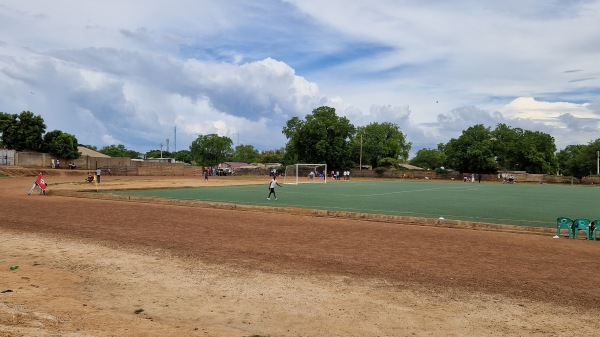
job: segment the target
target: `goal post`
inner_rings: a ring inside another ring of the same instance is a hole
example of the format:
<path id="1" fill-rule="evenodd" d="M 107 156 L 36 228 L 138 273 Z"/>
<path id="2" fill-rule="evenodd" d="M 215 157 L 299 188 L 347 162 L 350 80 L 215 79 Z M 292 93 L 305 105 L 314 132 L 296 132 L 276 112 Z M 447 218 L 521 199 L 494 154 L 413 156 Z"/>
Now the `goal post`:
<path id="1" fill-rule="evenodd" d="M 284 179 L 283 183 L 296 185 L 302 183 L 327 183 L 327 164 L 302 164 L 298 163 L 298 164 L 287 165 L 285 169 Z"/>

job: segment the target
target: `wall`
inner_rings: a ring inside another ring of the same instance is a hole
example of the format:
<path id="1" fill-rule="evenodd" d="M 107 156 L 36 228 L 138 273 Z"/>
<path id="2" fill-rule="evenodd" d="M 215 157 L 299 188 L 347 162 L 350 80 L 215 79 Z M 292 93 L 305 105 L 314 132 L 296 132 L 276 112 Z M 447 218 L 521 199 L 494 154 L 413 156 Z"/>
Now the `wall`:
<path id="1" fill-rule="evenodd" d="M 149 162 L 133 160 L 127 157 L 99 157 L 81 156 L 80 158 L 68 161 L 61 158 L 61 169 L 68 169 L 68 163 L 72 162 L 76 165 L 78 170 L 94 170 L 99 167 L 105 170 L 110 168 L 113 175 L 156 176 L 201 176 L 203 171 L 200 167 L 176 163 Z M 439 174 L 434 171 L 422 170 L 387 170 L 381 176 L 374 170 L 356 170 L 351 170 L 351 177 L 415 179 L 430 179 L 455 180 L 462 181 L 463 174 L 456 172 L 451 172 Z M 600 184 L 600 177 L 596 176 L 587 177 L 582 181 L 572 177 L 515 172 L 513 175 L 516 182 L 541 183 L 588 184 Z M 49 154 L 34 152 L 15 152 L 14 162 L 16 166 L 31 168 L 42 168 L 51 169 L 51 162 L 52 158 Z M 236 169 L 236 175 L 267 175 L 269 170 L 261 169 Z M 502 182 L 497 174 L 483 174 L 482 181 Z"/>
<path id="2" fill-rule="evenodd" d="M 51 158 L 48 154 L 44 153 L 32 152 L 15 152 L 15 166 L 32 167 L 46 167 L 51 168 Z"/>

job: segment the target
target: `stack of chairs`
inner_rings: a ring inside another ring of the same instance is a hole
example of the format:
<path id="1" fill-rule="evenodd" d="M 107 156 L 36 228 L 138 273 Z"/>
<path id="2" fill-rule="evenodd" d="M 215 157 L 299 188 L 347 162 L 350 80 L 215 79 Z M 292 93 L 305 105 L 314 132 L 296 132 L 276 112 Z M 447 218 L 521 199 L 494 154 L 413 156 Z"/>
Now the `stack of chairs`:
<path id="1" fill-rule="evenodd" d="M 584 218 L 579 218 L 573 219 L 566 217 L 558 217 L 557 220 L 557 236 L 560 237 L 561 231 L 562 229 L 566 229 L 568 231 L 567 236 L 576 240 L 580 231 L 585 231 L 586 239 L 589 240 L 597 240 L 598 225 L 600 225 L 600 219 L 592 221 L 588 219 Z"/>

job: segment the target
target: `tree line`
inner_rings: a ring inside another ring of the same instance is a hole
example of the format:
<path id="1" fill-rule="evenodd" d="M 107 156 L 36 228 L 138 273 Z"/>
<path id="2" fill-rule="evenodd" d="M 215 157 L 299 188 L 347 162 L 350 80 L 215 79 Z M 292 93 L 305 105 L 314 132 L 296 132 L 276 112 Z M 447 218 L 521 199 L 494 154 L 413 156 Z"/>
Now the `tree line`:
<path id="1" fill-rule="evenodd" d="M 77 148 L 78 144 L 77 138 L 73 135 L 58 130 L 54 130 L 46 133 L 46 126 L 41 116 L 35 116 L 31 111 L 24 111 L 19 114 L 11 114 L 0 112 L 0 148 L 7 148 L 19 151 L 32 151 L 48 153 L 55 157 L 67 159 L 77 159 L 80 155 Z"/>
<path id="2" fill-rule="evenodd" d="M 407 163 L 427 169 L 442 171 L 451 170 L 474 173 L 494 173 L 499 170 L 524 171 L 529 173 L 560 174 L 579 177 L 595 174 L 597 153 L 600 149 L 600 138 L 585 145 L 571 145 L 557 152 L 554 137 L 542 132 L 513 128 L 505 124 L 499 124 L 493 129 L 480 124 L 469 127 L 457 138 L 452 138 L 446 144 L 441 143 L 434 149 L 420 149 L 410 161 L 408 157 L 412 145 L 397 124 L 386 122 L 375 122 L 357 128 L 345 117 L 337 116 L 334 108 L 323 106 L 315 109 L 303 119 L 293 116 L 281 130 L 288 140 L 285 146 L 279 149 L 259 151 L 251 145 L 243 144 L 234 147 L 231 138 L 215 134 L 199 135 L 186 150 L 171 152 L 154 149 L 144 154 L 126 149 L 124 145 L 109 145 L 99 149 L 94 146 L 78 144 L 76 136 L 56 130 L 45 133 L 46 126 L 41 116 L 35 116 L 31 111 L 24 111 L 20 114 L 11 114 L 0 112 L 0 146 L 21 151 L 35 151 L 46 152 L 56 157 L 73 160 L 80 156 L 76 146 L 83 146 L 113 157 L 148 158 L 169 157 L 183 162 L 206 166 L 215 166 L 224 161 L 232 161 L 252 163 L 280 163 L 284 165 L 298 163 L 325 163 L 333 169 L 348 169 L 367 165 L 380 171 L 393 167 L 400 168 L 399 164 Z"/>
<path id="3" fill-rule="evenodd" d="M 557 152 L 554 138 L 550 135 L 542 132 L 513 128 L 500 122 L 494 130 L 481 124 L 475 125 L 462 132 L 461 137 L 451 139 L 447 144 L 438 144 L 437 149 L 420 149 L 410 161 L 411 164 L 428 169 L 437 170 L 450 168 L 461 172 L 484 173 L 494 173 L 499 170 L 520 171 L 535 174 L 560 174 L 579 178 L 597 174 L 598 166 L 597 160 L 600 149 L 600 138 L 592 141 L 585 145 L 570 145 Z"/>

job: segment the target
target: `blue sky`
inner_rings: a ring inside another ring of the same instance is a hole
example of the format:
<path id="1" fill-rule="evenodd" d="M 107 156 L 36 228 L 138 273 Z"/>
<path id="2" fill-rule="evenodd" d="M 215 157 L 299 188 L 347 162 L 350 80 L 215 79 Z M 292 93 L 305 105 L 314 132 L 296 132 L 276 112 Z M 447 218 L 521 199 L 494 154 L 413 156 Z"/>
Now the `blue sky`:
<path id="1" fill-rule="evenodd" d="M 286 121 L 295 116 L 302 118 L 321 105 L 330 106 L 356 126 L 377 122 L 396 122 L 413 145 L 411 153 L 447 142 L 472 125 L 481 124 L 494 128 L 498 123 L 552 134 L 559 149 L 572 144 L 585 144 L 600 137 L 600 0 L 562 1 L 555 0 L 505 1 L 413 1 L 383 0 L 364 1 L 320 0 L 209 1 L 205 0 L 139 1 L 125 0 L 96 2 L 56 0 L 0 1 L 0 111 L 14 113 L 29 110 L 44 117 L 48 131 L 58 129 L 75 135 L 80 143 L 101 146 L 119 144 L 142 153 L 169 144 L 169 151 L 186 149 L 198 135 L 213 133 L 232 138 L 234 145 L 250 144 L 261 150 L 278 149 L 287 143 L 281 132 Z"/>

